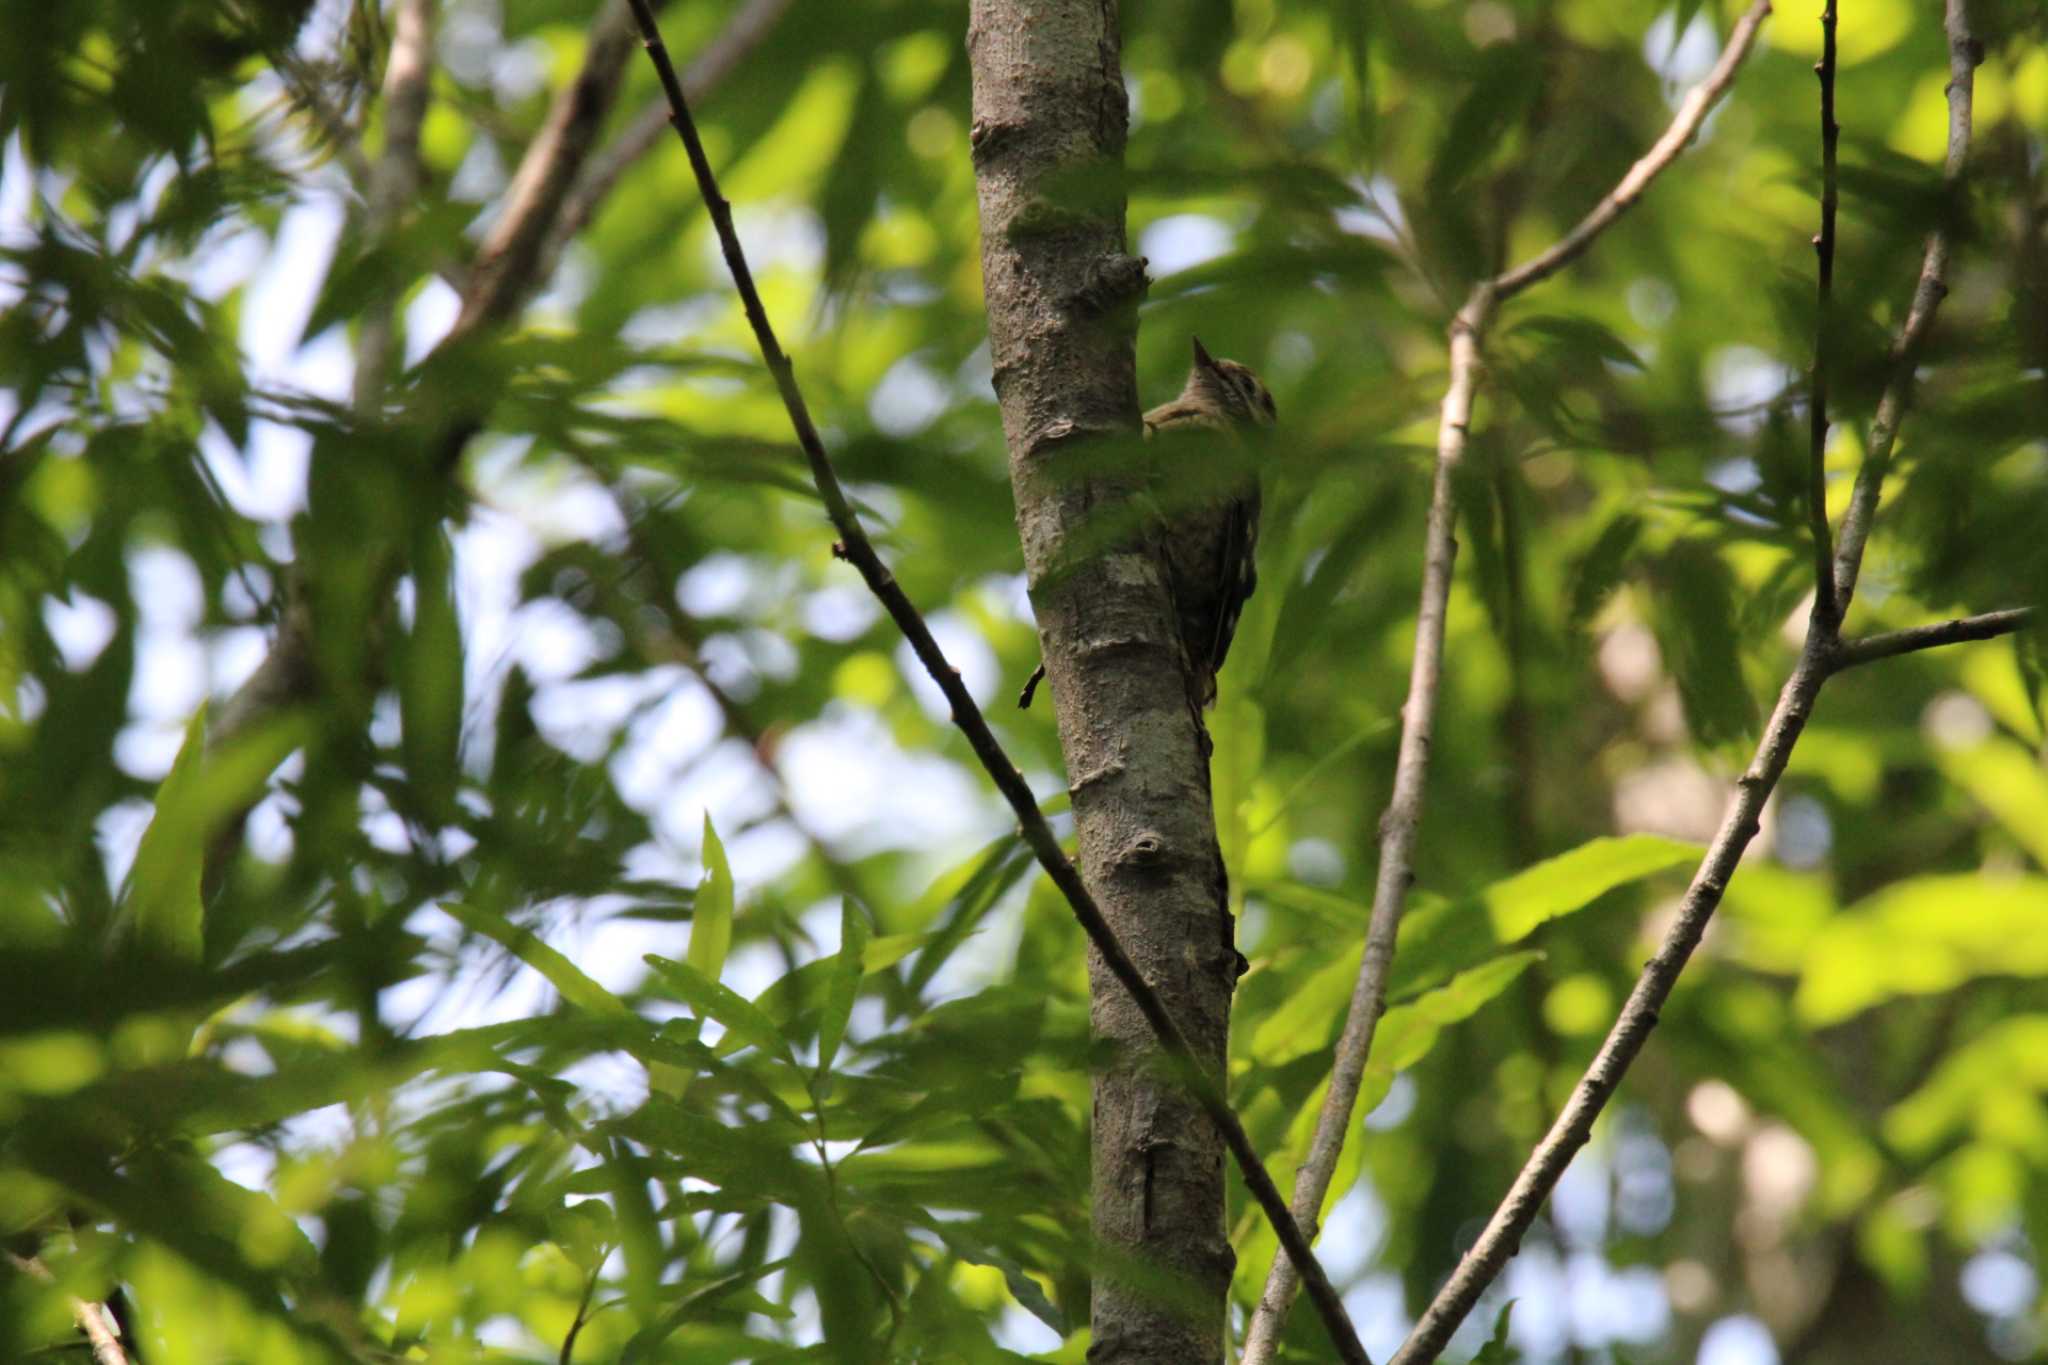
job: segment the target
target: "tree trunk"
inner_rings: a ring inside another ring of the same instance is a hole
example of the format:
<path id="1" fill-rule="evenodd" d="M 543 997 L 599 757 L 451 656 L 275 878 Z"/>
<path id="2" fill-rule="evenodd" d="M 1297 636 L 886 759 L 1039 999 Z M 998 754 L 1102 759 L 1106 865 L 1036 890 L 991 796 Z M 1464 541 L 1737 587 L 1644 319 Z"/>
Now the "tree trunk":
<path id="1" fill-rule="evenodd" d="M 1128 119 L 1115 0 L 974 0 L 967 42 L 973 69 L 973 140 L 994 379 L 1001 404 L 1020 534 L 1075 812 L 1080 871 L 1126 949 L 1167 1005 L 1210 1074 L 1222 1077 L 1236 959 L 1211 806 L 1205 737 L 1193 707 L 1168 588 L 1139 527 L 1138 460 L 1113 458 L 1117 440 L 1136 450 L 1139 408 L 1134 379 L 1135 306 L 1144 289 L 1143 263 L 1126 254 L 1122 157 Z M 1196 1105 L 1157 1072 L 1157 1039 L 1091 949 L 1092 1027 L 1111 1046 L 1094 1086 L 1092 1202 L 1098 1260 L 1093 1292 L 1093 1365 L 1151 1360 L 1182 1365 L 1222 1359 L 1225 1302 L 1233 1260 L 1224 1232 L 1224 1146 Z"/>

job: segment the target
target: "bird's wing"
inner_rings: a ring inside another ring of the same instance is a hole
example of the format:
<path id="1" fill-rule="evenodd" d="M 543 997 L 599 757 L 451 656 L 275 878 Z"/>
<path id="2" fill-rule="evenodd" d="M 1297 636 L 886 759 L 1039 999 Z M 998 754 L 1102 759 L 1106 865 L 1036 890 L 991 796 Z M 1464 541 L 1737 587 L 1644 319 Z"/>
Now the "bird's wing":
<path id="1" fill-rule="evenodd" d="M 1220 599 L 1226 606 L 1219 612 L 1210 657 L 1211 669 L 1220 671 L 1234 637 L 1244 603 L 1256 589 L 1257 579 L 1255 555 L 1261 508 L 1261 493 L 1255 477 L 1241 495 L 1231 500 L 1225 517 L 1223 551 L 1219 561 L 1226 573 L 1238 574 L 1241 584 L 1220 584 Z"/>

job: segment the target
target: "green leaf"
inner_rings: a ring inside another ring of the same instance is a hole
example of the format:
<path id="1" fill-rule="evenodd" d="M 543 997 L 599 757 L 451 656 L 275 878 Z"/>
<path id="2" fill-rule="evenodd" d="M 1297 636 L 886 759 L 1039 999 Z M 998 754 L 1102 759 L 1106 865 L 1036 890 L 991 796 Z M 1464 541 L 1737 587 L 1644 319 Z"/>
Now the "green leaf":
<path id="1" fill-rule="evenodd" d="M 865 972 L 864 955 L 868 947 L 870 930 L 866 917 L 852 900 L 842 901 L 840 948 L 834 958 L 828 982 L 826 1002 L 819 1030 L 819 1070 L 821 1074 L 829 1072 L 840 1045 Z"/>
<path id="2" fill-rule="evenodd" d="M 656 1152 L 678 1156 L 692 1176 L 737 1193 L 778 1198 L 805 1197 L 817 1178 L 814 1171 L 795 1160 L 791 1149 L 809 1139 L 802 1127 L 781 1117 L 735 1121 L 702 1113 L 672 1098 L 656 1095 L 632 1113 L 610 1122 L 609 1127 Z"/>
<path id="3" fill-rule="evenodd" d="M 1284 818 L 1306 792 L 1335 765 L 1342 763 L 1363 745 L 1392 731 L 1394 721 L 1384 716 L 1366 722 L 1345 739 L 1322 754 L 1302 773 L 1278 799 L 1271 814 L 1258 828 L 1248 832 L 1251 839 L 1264 833 Z"/>
<path id="4" fill-rule="evenodd" d="M 1362 956 L 1362 945 L 1356 940 L 1290 990 L 1283 1002 L 1261 1020 L 1248 1045 L 1251 1056 L 1265 1066 L 1278 1066 L 1323 1049 L 1340 1030 Z"/>
<path id="5" fill-rule="evenodd" d="M 753 1005 L 781 1029 L 786 1029 L 808 1010 L 821 1009 L 830 989 L 831 976 L 840 966 L 836 957 L 811 961 L 779 978 L 756 997 Z M 936 933 L 887 935 L 870 939 L 860 955 L 863 975 L 886 970 L 912 953 L 936 941 L 940 935 Z M 739 1035 L 729 1033 L 720 1039 L 714 1050 L 718 1056 L 728 1056 L 747 1045 Z"/>
<path id="6" fill-rule="evenodd" d="M 930 1219 L 919 1220 L 965 1262 L 996 1268 L 1002 1273 L 1006 1287 L 1019 1305 L 1064 1338 L 1072 1330 L 1074 1324 L 1045 1294 L 1044 1290 L 1019 1261 L 972 1234 L 967 1226 Z"/>
<path id="7" fill-rule="evenodd" d="M 203 910 L 200 887 L 207 833 L 200 821 L 206 709 L 203 704 L 188 721 L 185 738 L 172 768 L 159 789 L 155 813 L 143 837 L 129 875 L 124 905 L 136 943 L 149 953 L 186 962 L 198 962 L 203 952 Z"/>
<path id="8" fill-rule="evenodd" d="M 942 915 L 943 922 L 908 974 L 908 989 L 921 993 L 940 969 L 1012 887 L 1036 866 L 1035 859 L 1019 835 L 1012 833 L 995 839 L 972 856 L 939 876 L 905 918 L 911 924 L 923 925 Z"/>
<path id="9" fill-rule="evenodd" d="M 687 964 L 704 978 L 715 982 L 721 974 L 731 944 L 735 899 L 735 887 L 727 856 L 707 810 L 703 827 L 703 853 L 705 875 L 697 890 L 692 916 L 691 934 L 686 955 Z"/>
<path id="10" fill-rule="evenodd" d="M 1562 359 L 1569 365 L 1583 366 L 1589 361 L 1607 361 L 1637 371 L 1644 370 L 1643 362 L 1628 344 L 1603 323 L 1587 316 L 1539 315 L 1520 320 L 1510 329 L 1509 336 L 1532 336 L 1543 346 L 1563 352 Z"/>
<path id="11" fill-rule="evenodd" d="M 1409 1003 L 1389 1008 L 1378 1024 L 1370 1057 L 1362 1077 L 1355 1112 L 1368 1115 L 1386 1096 L 1397 1073 L 1419 1063 L 1435 1045 L 1445 1028 L 1468 1018 L 1507 988 L 1527 967 L 1543 956 L 1539 951 L 1527 950 L 1503 955 L 1457 975 L 1452 980 Z"/>
<path id="12" fill-rule="evenodd" d="M 548 1211 L 546 1219 L 549 1236 L 578 1267 L 588 1273 L 594 1273 L 618 1243 L 616 1221 L 610 1205 L 601 1200 L 586 1199 L 560 1205 Z"/>
<path id="13" fill-rule="evenodd" d="M 1430 194 L 1439 195 L 1454 191 L 1513 138 L 1526 112 L 1541 88 L 1541 70 L 1533 49 L 1519 44 L 1498 44 L 1481 53 L 1470 89 L 1452 116 L 1450 126 L 1429 172 Z"/>
<path id="14" fill-rule="evenodd" d="M 402 725 L 402 751 L 405 758 L 409 792 L 430 820 L 445 824 L 456 820 L 455 796 L 460 775 L 459 753 L 464 704 L 464 657 L 454 593 L 452 545 L 444 528 L 437 523 L 422 527 L 415 541 L 411 572 L 415 589 L 411 627 L 395 644 L 393 654 Z"/>
<path id="15" fill-rule="evenodd" d="M 1994 738 L 1968 748 L 1941 752 L 1939 761 L 1943 773 L 1992 814 L 2040 868 L 2048 868 L 2048 770 L 2035 755 L 2010 739 Z"/>
<path id="16" fill-rule="evenodd" d="M 2017 632 L 2013 638 L 2015 659 L 2033 716 L 2037 735 L 2048 731 L 2048 622 Z"/>
<path id="17" fill-rule="evenodd" d="M 1894 996 L 1942 994 L 1980 976 L 2036 978 L 2048 975 L 2048 937 L 2040 929 L 2048 911 L 2048 878 L 2033 875 L 1993 878 L 1972 873 L 1911 878 L 1892 884 L 1828 921 L 1814 936 L 1794 998 L 1796 1012 L 1815 1027 L 1836 1024 Z"/>
<path id="18" fill-rule="evenodd" d="M 1226 869 L 1242 869 L 1250 836 L 1246 811 L 1265 756 L 1265 719 L 1262 707 L 1233 684 L 1225 684 L 1211 729 L 1215 739 L 1211 763 L 1212 792 L 1219 847 Z"/>
<path id="19" fill-rule="evenodd" d="M 1736 626 L 1737 589 L 1723 556 L 1700 542 L 1682 541 L 1671 547 L 1657 567 L 1656 632 L 1666 665 L 1676 680 L 1690 730 L 1699 743 L 1709 746 L 1744 739 L 1755 729 L 1756 711 L 1740 666 L 1740 642 Z"/>
<path id="20" fill-rule="evenodd" d="M 1396 998 L 1464 968 L 1502 947 L 1520 941 L 1545 923 L 1584 908 L 1617 886 L 1697 861 L 1705 852 L 1699 845 L 1648 834 L 1597 838 L 1491 885 L 1475 895 L 1436 907 L 1413 910 L 1404 917 L 1398 937 L 1390 996 Z"/>
<path id="21" fill-rule="evenodd" d="M 751 1002 L 717 981 L 706 977 L 692 965 L 650 954 L 643 958 L 656 972 L 663 983 L 693 1009 L 699 1018 L 715 1020 L 727 1030 L 771 1056 L 788 1058 L 787 1040 L 771 1019 Z"/>
<path id="22" fill-rule="evenodd" d="M 665 1313 L 631 1337 L 619 1355 L 620 1365 L 633 1365 L 652 1358 L 651 1353 L 695 1315 L 700 1314 L 721 1300 L 744 1299 L 744 1310 L 785 1322 L 794 1316 L 791 1310 L 756 1293 L 743 1292 L 752 1283 L 784 1269 L 790 1264 L 789 1258 L 783 1257 L 693 1285 L 686 1281 L 681 1295 Z"/>
<path id="23" fill-rule="evenodd" d="M 533 931 L 511 923 L 502 916 L 455 900 L 441 903 L 441 909 L 468 929 L 495 941 L 542 975 L 569 1005 L 599 1015 L 629 1015 L 633 1012 L 619 999 L 569 961 L 567 957 L 544 942 Z"/>
<path id="24" fill-rule="evenodd" d="M 1510 1299 L 1502 1304 L 1496 1316 L 1490 1337 L 1477 1354 L 1473 1355 L 1471 1365 L 1510 1365 L 1509 1342 L 1511 1316 L 1516 1300 Z"/>
<path id="25" fill-rule="evenodd" d="M 2036 1013 L 2000 1020 L 1944 1058 L 1926 1084 L 1886 1113 L 1882 1126 L 1887 1139 L 1907 1153 L 1923 1157 L 1933 1154 L 1944 1143 L 1964 1134 L 2005 1131 L 2016 1135 L 2039 1132 L 2038 1099 L 2048 1088 L 2048 1016 Z"/>
<path id="26" fill-rule="evenodd" d="M 1622 512 L 1612 517 L 1602 529 L 1592 546 L 1579 558 L 1572 573 L 1568 622 L 1573 631 L 1582 631 L 1590 624 L 1626 577 L 1629 561 L 1643 530 L 1642 518 L 1628 512 Z"/>
<path id="27" fill-rule="evenodd" d="M 1347 95 L 1355 122 L 1359 144 L 1366 152 L 1366 160 L 1369 165 L 1377 131 L 1377 107 L 1370 60 L 1378 0 L 1361 0 L 1335 7 L 1333 15 L 1339 39 L 1346 57 Z"/>

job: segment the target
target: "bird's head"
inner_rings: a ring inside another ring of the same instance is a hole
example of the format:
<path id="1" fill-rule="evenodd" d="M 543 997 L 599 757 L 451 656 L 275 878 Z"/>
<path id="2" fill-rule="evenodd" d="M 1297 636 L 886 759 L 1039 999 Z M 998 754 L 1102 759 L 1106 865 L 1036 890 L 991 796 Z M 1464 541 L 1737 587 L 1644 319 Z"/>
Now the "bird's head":
<path id="1" fill-rule="evenodd" d="M 1229 415 L 1233 421 L 1246 425 L 1271 426 L 1276 420 L 1276 407 L 1269 390 L 1250 368 L 1236 361 L 1212 357 L 1197 337 L 1192 339 L 1194 365 L 1188 380 L 1186 392 L 1206 396 Z"/>

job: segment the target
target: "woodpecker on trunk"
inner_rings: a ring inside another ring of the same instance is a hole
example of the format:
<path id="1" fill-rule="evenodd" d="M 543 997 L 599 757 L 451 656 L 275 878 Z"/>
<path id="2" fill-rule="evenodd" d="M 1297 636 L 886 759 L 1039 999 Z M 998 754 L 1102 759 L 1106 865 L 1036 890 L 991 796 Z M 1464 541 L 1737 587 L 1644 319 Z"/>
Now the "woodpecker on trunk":
<path id="1" fill-rule="evenodd" d="M 1172 488 L 1159 489 L 1164 515 L 1158 541 L 1191 674 L 1191 696 L 1199 708 L 1214 704 L 1217 675 L 1225 661 L 1245 603 L 1257 586 L 1255 556 L 1261 501 L 1257 470 L 1244 465 L 1239 473 L 1206 472 L 1192 481 L 1195 491 L 1177 496 Z M 1200 443 L 1186 442 L 1192 455 L 1205 451 L 1243 465 L 1237 446 L 1245 429 L 1273 426 L 1277 415 L 1272 395 L 1252 370 L 1236 361 L 1213 358 L 1198 339 L 1193 340 L 1194 363 L 1180 396 L 1144 414 L 1146 437 L 1184 441 L 1187 435 L 1218 432 Z M 1162 460 L 1163 478 L 1170 479 L 1174 460 Z"/>
<path id="2" fill-rule="evenodd" d="M 1274 425 L 1277 410 L 1270 392 L 1253 371 L 1239 362 L 1212 357 L 1198 338 L 1192 340 L 1194 364 L 1179 396 L 1143 414 L 1145 438 L 1161 437 L 1194 460 L 1207 455 L 1231 467 L 1201 470 L 1186 480 L 1173 478 L 1178 453 L 1160 461 L 1151 497 L 1161 511 L 1151 535 L 1167 578 L 1189 671 L 1190 700 L 1199 711 L 1216 701 L 1216 677 L 1226 658 L 1245 603 L 1257 586 L 1255 555 L 1261 505 L 1258 475 L 1242 458 L 1243 431 Z M 1027 709 L 1045 672 L 1041 663 L 1021 691 L 1017 705 Z"/>

